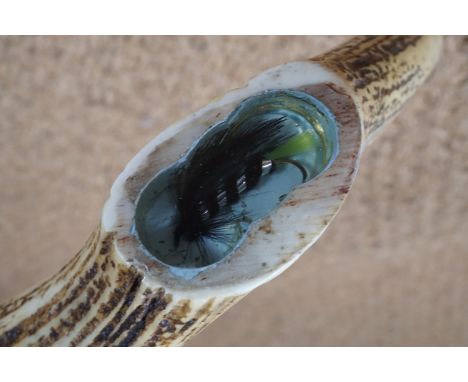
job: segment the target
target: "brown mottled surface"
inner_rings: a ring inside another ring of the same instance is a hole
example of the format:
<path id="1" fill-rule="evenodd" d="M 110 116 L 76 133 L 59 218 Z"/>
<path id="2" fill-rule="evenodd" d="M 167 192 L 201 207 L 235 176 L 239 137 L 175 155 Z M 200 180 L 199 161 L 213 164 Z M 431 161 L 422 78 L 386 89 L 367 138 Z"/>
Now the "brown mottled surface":
<path id="1" fill-rule="evenodd" d="M 430 54 L 434 51 L 427 46 L 435 46 L 435 42 L 427 41 L 432 37 L 412 36 L 359 36 L 338 47 L 331 53 L 316 58 L 316 60 L 326 67 L 340 74 L 341 78 L 349 84 L 360 101 L 363 109 L 363 123 L 366 135 L 372 133 L 393 116 L 397 114 L 406 101 L 423 82 L 430 73 L 437 58 L 437 54 Z"/>
<path id="2" fill-rule="evenodd" d="M 468 345 L 468 126 L 468 44 L 465 37 L 446 38 L 443 58 L 437 72 L 389 127 L 364 154 L 357 180 L 341 212 L 317 245 L 279 278 L 253 292 L 192 341 L 191 345 Z M 342 37 L 259 37 L 55 38 L 0 38 L 0 178 L 2 185 L 0 192 L 0 299 L 4 300 L 43 279 L 59 269 L 82 245 L 96 226 L 101 209 L 113 180 L 131 157 L 160 130 L 232 88 L 240 86 L 260 71 L 276 64 L 321 53 L 346 39 Z"/>

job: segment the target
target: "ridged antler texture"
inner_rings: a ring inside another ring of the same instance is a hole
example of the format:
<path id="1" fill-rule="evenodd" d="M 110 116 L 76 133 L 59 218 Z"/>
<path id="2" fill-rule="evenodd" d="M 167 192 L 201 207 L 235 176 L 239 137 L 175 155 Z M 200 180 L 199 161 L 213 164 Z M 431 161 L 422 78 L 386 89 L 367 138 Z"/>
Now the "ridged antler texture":
<path id="1" fill-rule="evenodd" d="M 117 178 L 105 207 L 101 223 L 80 252 L 55 276 L 24 295 L 0 307 L 0 345 L 81 346 L 177 345 L 182 344 L 252 290 L 280 274 L 304 253 L 321 235 L 340 208 L 354 180 L 364 142 L 397 113 L 434 68 L 441 48 L 441 39 L 437 37 L 358 37 L 332 51 L 310 60 L 285 64 L 262 73 L 242 89 L 235 90 L 166 130 L 143 149 Z M 135 206 L 140 191 L 157 173 L 178 159 L 205 130 L 225 117 L 245 98 L 270 89 L 295 89 L 309 93 L 327 105 L 335 117 L 339 127 L 339 153 L 334 163 L 324 174 L 294 190 L 277 210 L 255 227 L 242 246 L 224 260 L 188 277 L 155 260 L 145 252 L 133 231 Z"/>

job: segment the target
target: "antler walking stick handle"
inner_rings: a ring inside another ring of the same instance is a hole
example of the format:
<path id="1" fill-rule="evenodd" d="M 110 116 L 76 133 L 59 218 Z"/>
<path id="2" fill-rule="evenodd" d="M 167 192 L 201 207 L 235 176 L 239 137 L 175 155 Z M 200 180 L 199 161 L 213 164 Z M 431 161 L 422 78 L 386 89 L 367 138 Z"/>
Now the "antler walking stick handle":
<path id="1" fill-rule="evenodd" d="M 341 206 L 353 182 L 364 145 L 386 122 L 393 118 L 435 67 L 441 48 L 441 37 L 390 36 L 386 37 L 357 37 L 329 52 L 308 61 L 293 62 L 270 69 L 256 77 L 244 88 L 235 90 L 167 129 L 144 147 L 130 162 L 115 181 L 98 227 L 78 254 L 54 276 L 29 292 L 0 307 L 0 345 L 81 346 L 179 345 L 189 339 L 253 289 L 277 276 L 294 262 L 319 238 Z M 134 223 L 136 206 L 141 192 L 156 174 L 178 160 L 208 128 L 225 119 L 243 100 L 266 91 L 279 89 L 300 91 L 323 103 L 331 112 L 338 127 L 339 151 L 334 161 L 323 174 L 295 189 L 274 213 L 253 227 L 244 243 L 220 262 L 192 272 L 165 264 L 149 255 L 138 238 Z"/>

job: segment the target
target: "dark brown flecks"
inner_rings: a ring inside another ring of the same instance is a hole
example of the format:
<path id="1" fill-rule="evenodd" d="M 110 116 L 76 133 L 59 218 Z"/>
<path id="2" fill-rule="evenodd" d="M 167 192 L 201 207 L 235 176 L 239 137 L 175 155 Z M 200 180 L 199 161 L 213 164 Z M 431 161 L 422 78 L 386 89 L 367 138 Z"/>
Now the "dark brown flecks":
<path id="1" fill-rule="evenodd" d="M 36 312 L 20 322 L 17 327 L 22 329 L 17 336 L 8 338 L 6 331 L 0 338 L 4 338 L 5 346 L 10 346 L 28 335 L 32 335 L 58 315 L 69 305 L 76 299 L 77 299 L 96 275 L 98 267 L 97 263 L 95 261 L 91 268 L 85 272 L 85 276 L 78 279 L 78 284 L 67 294 L 69 288 L 75 280 L 79 273 L 79 270 L 71 279 L 52 299 L 49 303 L 39 308 Z M 66 296 L 67 296 L 65 300 L 61 300 Z"/>
<path id="2" fill-rule="evenodd" d="M 49 335 L 39 342 L 39 346 L 50 346 L 59 339 L 68 334 L 74 328 L 76 324 L 84 318 L 90 310 L 93 305 L 98 301 L 106 287 L 105 279 L 108 275 L 104 275 L 95 283 L 96 289 L 89 287 L 87 287 L 85 300 L 79 303 L 77 307 L 71 309 L 67 317 L 66 316 L 67 325 L 62 325 L 61 321 L 57 327 L 51 329 Z"/>
<path id="3" fill-rule="evenodd" d="M 104 255 L 108 253 L 110 249 L 113 242 L 114 236 L 115 235 L 113 232 L 112 234 L 108 234 L 102 241 L 101 246 L 99 253 L 100 255 Z"/>
<path id="4" fill-rule="evenodd" d="M 183 321 L 186 316 L 190 313 L 191 309 L 190 300 L 181 300 L 177 306 L 167 313 L 163 320 L 160 321 L 155 332 L 153 334 L 148 341 L 145 342 L 144 346 L 153 346 L 160 345 L 164 346 L 170 344 L 178 334 L 175 334 L 177 330 L 177 326 L 180 325 L 182 329 L 190 320 L 195 320 L 187 326 L 186 330 L 197 320 L 197 316 L 186 322 Z M 168 332 L 170 336 L 166 336 Z"/>
<path id="5" fill-rule="evenodd" d="M 347 194 L 349 191 L 349 187 L 350 186 L 347 185 L 339 187 L 338 192 L 338 194 Z"/>
<path id="6" fill-rule="evenodd" d="M 160 312 L 166 309 L 168 302 L 165 297 L 165 292 L 163 288 L 160 288 L 158 291 L 157 296 L 151 299 L 150 302 L 145 309 L 140 320 L 137 322 L 129 329 L 127 334 L 123 340 L 119 342 L 118 346 L 128 346 L 132 345 L 141 333 L 145 328 L 156 316 Z"/>
<path id="7" fill-rule="evenodd" d="M 263 223 L 260 225 L 259 230 L 264 232 L 267 234 L 271 234 L 273 233 L 272 222 L 271 218 L 266 218 Z"/>
<path id="8" fill-rule="evenodd" d="M 136 295 L 141 285 L 142 279 L 143 279 L 142 275 L 138 273 L 134 279 L 128 291 L 120 308 L 115 315 L 107 325 L 102 329 L 100 333 L 96 336 L 91 345 L 95 346 L 99 345 L 108 339 L 111 334 L 116 326 L 120 323 L 129 307 L 133 302 Z"/>
<path id="9" fill-rule="evenodd" d="M 127 289 L 131 287 L 131 282 L 134 276 L 134 270 L 122 268 L 119 272 L 115 284 L 118 286 L 111 292 L 107 301 L 99 306 L 96 316 L 92 320 L 88 322 L 80 332 L 71 342 L 71 346 L 76 346 L 88 336 L 97 326 L 103 320 L 113 311 L 122 300 Z"/>
<path id="10" fill-rule="evenodd" d="M 193 324 L 198 320 L 194 318 L 189 320 L 181 327 L 182 328 L 178 331 L 181 333 L 183 333 L 193 325 Z"/>
<path id="11" fill-rule="evenodd" d="M 21 326 L 19 325 L 5 332 L 0 338 L 0 347 L 10 346 L 11 344 L 15 343 L 18 338 L 23 334 L 23 330 Z"/>
<path id="12" fill-rule="evenodd" d="M 51 328 L 49 336 L 51 339 L 55 340 L 59 338 L 59 333 L 53 328 Z"/>
<path id="13" fill-rule="evenodd" d="M 363 116 L 365 128 L 368 134 L 375 130 L 397 110 L 407 97 L 412 93 L 415 86 L 423 75 L 419 76 L 413 72 L 422 69 L 408 63 L 408 55 L 402 56 L 408 49 L 416 46 L 422 36 L 373 36 L 371 37 L 357 37 L 330 52 L 316 58 L 319 63 L 333 70 L 352 85 L 357 95 L 361 97 L 361 102 L 364 111 Z M 391 104 L 389 97 L 393 93 L 399 102 Z M 410 57 L 411 60 L 417 61 L 416 57 Z"/>
<path id="14" fill-rule="evenodd" d="M 412 81 L 414 77 L 420 73 L 420 68 L 415 68 L 409 73 L 400 80 L 402 81 L 394 82 L 390 87 L 386 88 L 381 88 L 380 93 L 381 96 L 385 96 L 390 94 L 398 89 L 399 89 L 405 86 L 410 82 Z"/>
<path id="15" fill-rule="evenodd" d="M 110 345 L 114 342 L 126 331 L 130 329 L 130 328 L 135 322 L 140 315 L 144 310 L 144 306 L 143 305 L 139 305 L 130 313 L 120 325 L 118 329 L 113 333 L 107 342 L 108 345 Z"/>

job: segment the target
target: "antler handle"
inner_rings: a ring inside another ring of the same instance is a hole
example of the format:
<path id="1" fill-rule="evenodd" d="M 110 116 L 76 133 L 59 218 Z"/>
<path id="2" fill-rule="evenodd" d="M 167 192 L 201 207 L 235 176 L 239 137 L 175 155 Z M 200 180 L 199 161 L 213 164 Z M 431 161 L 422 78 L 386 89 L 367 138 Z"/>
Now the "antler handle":
<path id="1" fill-rule="evenodd" d="M 140 151 L 130 162 L 114 183 L 103 213 L 101 223 L 80 252 L 56 275 L 24 295 L 0 307 L 0 346 L 25 345 L 117 346 L 144 345 L 180 345 L 211 322 L 253 289 L 277 276 L 294 262 L 319 238 L 341 206 L 353 182 L 364 142 L 393 117 L 433 70 L 441 49 L 441 39 L 437 37 L 390 36 L 386 37 L 358 37 L 335 49 L 311 60 L 288 63 L 269 70 L 256 77 L 244 88 L 233 91 L 164 131 Z M 244 99 L 271 89 L 297 90 L 310 94 L 327 106 L 334 116 L 339 128 L 339 153 L 331 167 L 322 175 L 294 190 L 277 210 L 253 228 L 245 242 L 232 254 L 218 263 L 191 273 L 163 264 L 146 253 L 134 231 L 135 208 L 140 192 L 156 174 L 176 161 L 206 129 L 224 119 Z"/>

